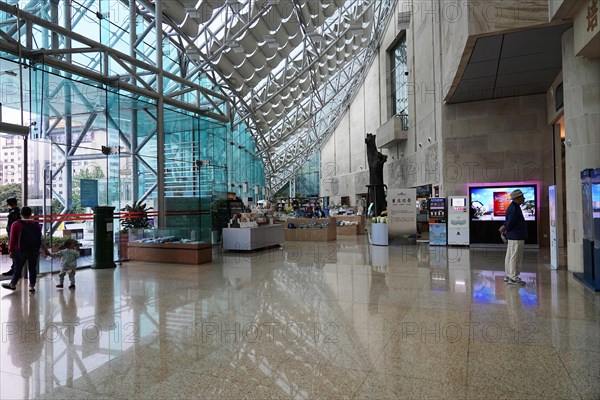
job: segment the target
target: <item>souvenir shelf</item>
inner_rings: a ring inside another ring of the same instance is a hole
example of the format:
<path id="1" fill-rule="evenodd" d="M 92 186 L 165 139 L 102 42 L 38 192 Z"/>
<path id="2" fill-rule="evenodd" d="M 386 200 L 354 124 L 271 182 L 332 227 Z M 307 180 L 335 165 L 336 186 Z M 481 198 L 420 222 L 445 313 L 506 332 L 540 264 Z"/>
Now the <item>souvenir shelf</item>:
<path id="1" fill-rule="evenodd" d="M 300 218 L 288 219 L 286 224 L 288 224 L 284 231 L 286 241 L 312 241 L 323 242 L 336 240 L 337 236 L 336 227 L 336 218 L 330 217 L 332 218 L 312 219 Z"/>

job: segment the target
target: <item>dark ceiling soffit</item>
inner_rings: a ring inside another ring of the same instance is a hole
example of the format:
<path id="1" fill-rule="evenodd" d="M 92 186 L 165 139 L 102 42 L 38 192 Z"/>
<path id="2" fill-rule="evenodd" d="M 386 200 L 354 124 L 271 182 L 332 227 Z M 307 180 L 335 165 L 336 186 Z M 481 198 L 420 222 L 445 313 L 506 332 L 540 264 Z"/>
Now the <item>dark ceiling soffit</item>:
<path id="1" fill-rule="evenodd" d="M 446 98 L 446 104 L 452 104 L 546 93 L 561 69 L 560 36 L 571 27 L 572 22 L 557 24 L 553 24 L 495 35 L 476 38 L 468 63 L 464 68 L 460 80 L 454 85 L 454 89 Z M 529 52 L 517 56 L 505 57 L 506 53 L 518 52 L 519 48 L 513 47 L 507 51 L 506 43 L 511 44 L 511 38 L 518 38 L 523 47 L 532 48 Z M 535 82 L 525 85 L 518 78 L 540 71 Z M 524 58 L 528 58 L 527 63 L 519 64 Z M 548 65 L 549 57 L 556 61 Z M 510 71 L 506 71 L 506 66 L 510 67 Z"/>

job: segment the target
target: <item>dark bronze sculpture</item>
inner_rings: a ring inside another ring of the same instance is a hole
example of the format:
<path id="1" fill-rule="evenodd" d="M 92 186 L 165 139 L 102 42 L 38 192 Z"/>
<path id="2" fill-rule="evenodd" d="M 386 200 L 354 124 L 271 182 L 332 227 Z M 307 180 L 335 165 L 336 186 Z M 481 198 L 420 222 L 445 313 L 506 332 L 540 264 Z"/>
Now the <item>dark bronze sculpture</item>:
<path id="1" fill-rule="evenodd" d="M 368 132 L 365 142 L 367 146 L 367 154 L 370 176 L 370 181 L 368 186 L 371 199 L 374 205 L 373 210 L 375 216 L 379 216 L 382 212 L 386 210 L 385 189 L 383 178 L 383 165 L 387 160 L 387 156 L 378 151 L 376 145 L 375 140 L 376 136 Z"/>

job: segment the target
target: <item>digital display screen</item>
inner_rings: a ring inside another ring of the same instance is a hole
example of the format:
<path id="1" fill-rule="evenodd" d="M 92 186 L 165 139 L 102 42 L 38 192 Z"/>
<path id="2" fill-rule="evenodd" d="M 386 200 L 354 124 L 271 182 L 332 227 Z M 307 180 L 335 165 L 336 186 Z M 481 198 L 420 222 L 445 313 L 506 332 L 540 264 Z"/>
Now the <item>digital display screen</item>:
<path id="1" fill-rule="evenodd" d="M 600 183 L 595 183 L 593 184 L 592 185 L 592 198 L 593 218 L 596 219 L 600 219 Z"/>
<path id="2" fill-rule="evenodd" d="M 454 207 L 465 207 L 465 199 L 463 198 L 452 198 L 451 201 L 451 206 Z"/>
<path id="3" fill-rule="evenodd" d="M 536 185 L 523 186 L 505 186 L 473 187 L 469 188 L 469 192 L 471 211 L 471 221 L 504 221 L 507 209 L 511 202 L 510 193 L 518 188 L 524 193 L 525 202 L 520 206 L 526 221 L 536 221 L 537 202 L 536 195 Z"/>
<path id="4" fill-rule="evenodd" d="M 429 201 L 429 206 L 430 210 L 445 210 L 445 203 L 446 203 L 444 198 L 430 198 Z"/>

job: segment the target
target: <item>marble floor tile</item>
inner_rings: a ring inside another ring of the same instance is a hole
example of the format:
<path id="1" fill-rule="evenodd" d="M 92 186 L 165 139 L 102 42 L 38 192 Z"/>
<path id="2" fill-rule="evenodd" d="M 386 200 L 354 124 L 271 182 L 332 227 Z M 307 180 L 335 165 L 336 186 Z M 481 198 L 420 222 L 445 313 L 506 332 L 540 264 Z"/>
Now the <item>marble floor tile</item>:
<path id="1" fill-rule="evenodd" d="M 599 304 L 584 296 L 576 291 L 571 290 L 564 293 L 557 294 L 553 294 L 552 298 L 540 303 L 535 312 L 542 318 L 582 319 L 581 320 L 600 321 L 600 313 L 598 309 Z"/>
<path id="2" fill-rule="evenodd" d="M 98 394 L 70 388 L 66 387 L 57 387 L 50 390 L 39 397 L 35 395 L 29 398 L 43 400 L 49 399 L 50 400 L 75 400 L 79 399 L 86 400 L 91 400 L 95 399 L 102 400 L 110 400 L 114 398 Z"/>
<path id="3" fill-rule="evenodd" d="M 544 394 L 534 394 L 520 390 L 520 388 L 503 388 L 499 389 L 486 387 L 479 387 L 467 386 L 467 400 L 488 400 L 492 399 L 497 400 L 555 400 L 578 399 L 580 397 L 564 397 L 560 395 L 554 395 L 546 393 Z"/>
<path id="4" fill-rule="evenodd" d="M 260 388 L 253 394 L 257 396 L 261 394 L 269 398 L 273 397 L 292 399 L 350 399 L 363 382 L 367 375 L 367 371 L 323 365 L 308 364 L 300 361 L 289 360 L 278 368 L 278 372 L 262 383 Z"/>
<path id="5" fill-rule="evenodd" d="M 591 348 L 587 350 L 575 350 L 559 351 L 558 354 L 583 400 L 589 400 L 600 399 L 600 351 L 595 351 Z"/>
<path id="6" fill-rule="evenodd" d="M 0 371 L 0 399 L 19 399 L 24 397 L 33 399 L 34 395 L 29 395 L 29 387 L 31 386 L 32 380 L 27 372 L 23 375 L 20 370 L 18 371 L 12 371 L 15 373 Z"/>
<path id="7" fill-rule="evenodd" d="M 345 368 L 349 367 L 366 371 L 370 370 L 381 355 L 383 351 L 393 334 L 393 330 L 384 330 L 367 327 L 367 328 L 345 325 L 340 325 L 334 327 L 323 333 L 322 339 L 323 343 L 318 347 L 318 363 L 321 364 Z"/>
<path id="8" fill-rule="evenodd" d="M 420 379 L 428 379 L 434 377 L 438 381 L 461 386 L 467 385 L 467 363 L 469 338 L 467 332 L 462 330 L 462 314 L 459 318 L 449 319 L 448 313 L 463 313 L 444 310 L 428 318 L 423 315 L 417 318 L 407 316 L 399 328 L 389 340 L 381 355 L 372 368 L 371 372 L 383 373 L 392 370 L 405 377 Z M 445 318 L 440 316 L 445 314 Z"/>
<path id="9" fill-rule="evenodd" d="M 535 396 L 546 396 L 550 398 L 579 398 L 579 394 L 558 354 L 553 348 L 518 345 L 503 343 L 487 343 L 471 342 L 469 346 L 468 369 L 468 387 L 497 391 L 501 393 L 507 390 Z M 509 388 L 519 388 L 513 391 Z"/>
<path id="10" fill-rule="evenodd" d="M 254 344 L 243 343 L 234 349 L 224 349 L 218 350 L 210 355 L 208 360 L 200 360 L 190 365 L 186 370 L 192 372 L 211 375 L 216 377 L 232 379 L 236 381 L 242 381 L 251 382 L 258 384 L 271 375 L 276 372 L 280 365 L 290 357 L 291 349 L 280 345 L 265 345 L 258 349 Z"/>
<path id="11" fill-rule="evenodd" d="M 374 399 L 372 400 L 387 399 L 391 400 L 400 399 L 466 399 L 466 386 L 432 379 L 428 379 L 412 378 L 400 375 L 397 371 L 391 369 L 386 371 L 374 371 L 370 372 L 364 382 L 354 396 L 353 399 Z"/>
<path id="12" fill-rule="evenodd" d="M 576 319 L 546 318 L 541 317 L 540 320 L 541 327 L 557 350 L 571 350 L 594 351 L 600 352 L 600 320 L 582 320 Z"/>
<path id="13" fill-rule="evenodd" d="M 460 311 L 469 311 L 471 307 L 471 301 L 472 297 L 471 293 L 460 293 L 441 291 L 431 291 L 431 289 L 424 289 L 419 294 L 412 305 L 413 308 L 432 309 L 440 309 Z"/>
<path id="14" fill-rule="evenodd" d="M 566 271 L 545 269 L 543 250 L 526 251 L 522 276 L 529 282 L 525 288 L 508 287 L 503 281 L 503 249 L 429 249 L 428 245 L 373 248 L 362 237 L 324 243 L 287 243 L 281 248 L 248 254 L 222 252 L 215 247 L 213 263 L 197 266 L 125 262 L 115 269 L 77 271 L 77 291 L 56 290 L 56 275 L 40 276 L 35 295 L 27 293 L 25 280 L 16 292 L 0 292 L 0 398 L 15 399 L 176 399 L 269 399 L 353 398 L 462 399 L 598 399 L 600 375 L 599 335 L 600 295 L 586 289 Z"/>
<path id="15" fill-rule="evenodd" d="M 471 340 L 479 342 L 500 343 L 498 342 L 513 344 L 541 346 L 552 346 L 552 343 L 537 314 L 533 309 L 525 307 L 517 301 L 513 297 L 510 302 L 503 304 L 473 304 L 471 307 L 470 336 Z"/>

